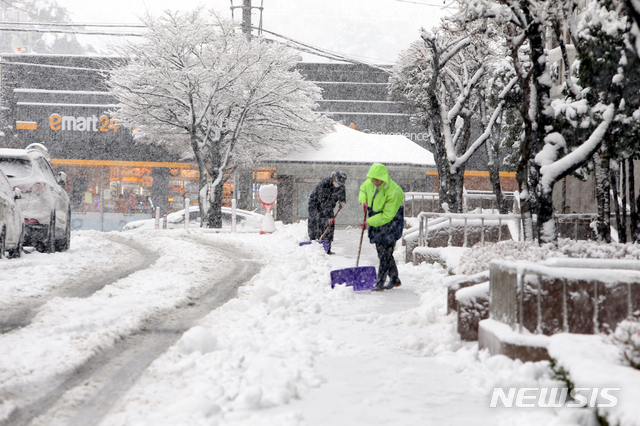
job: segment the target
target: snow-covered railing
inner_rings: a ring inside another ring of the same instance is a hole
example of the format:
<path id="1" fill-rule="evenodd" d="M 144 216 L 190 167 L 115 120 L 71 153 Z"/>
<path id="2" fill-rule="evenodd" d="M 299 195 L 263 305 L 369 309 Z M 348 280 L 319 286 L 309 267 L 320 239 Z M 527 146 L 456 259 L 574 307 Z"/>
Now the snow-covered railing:
<path id="1" fill-rule="evenodd" d="M 586 221 L 590 223 L 597 219 L 597 214 L 593 213 L 592 214 L 586 213 L 584 214 L 556 214 L 556 224 L 558 229 L 560 233 L 564 234 L 563 236 L 567 238 L 571 238 L 574 240 L 578 240 L 580 236 L 580 231 L 581 229 L 580 224 Z M 569 229 L 559 229 L 563 223 L 573 224 L 573 229 L 569 233 Z M 583 239 L 589 239 L 588 237 Z"/>
<path id="2" fill-rule="evenodd" d="M 511 238 L 520 241 L 522 240 L 522 234 L 519 215 L 509 214 L 485 213 L 439 213 L 421 212 L 418 216 L 419 221 L 418 242 L 418 246 L 423 247 L 428 247 L 429 233 L 446 227 L 448 232 L 448 239 L 447 246 L 452 246 L 454 233 L 457 228 L 463 228 L 463 237 L 462 246 L 466 248 L 469 244 L 469 236 L 470 228 L 480 228 L 480 242 L 485 243 L 485 233 L 488 228 L 493 228 L 497 227 L 497 241 L 502 241 L 503 225 L 508 225 L 511 233 Z"/>
<path id="3" fill-rule="evenodd" d="M 415 217 L 414 212 L 440 212 L 439 198 L 439 194 L 434 192 L 407 192 L 405 195 L 405 215 Z M 497 203 L 495 194 L 491 191 L 469 190 L 465 190 L 463 194 L 463 208 L 465 212 L 478 208 L 481 214 L 484 210 L 489 210 L 493 213 L 497 211 Z M 505 199 L 512 202 L 514 199 L 514 192 L 503 192 Z M 485 201 L 489 201 L 489 208 L 485 208 Z M 479 204 L 476 206 L 473 204 Z"/>
<path id="4" fill-rule="evenodd" d="M 640 308 L 640 262 L 634 261 L 599 259 L 553 259 L 538 263 L 523 261 L 492 261 L 490 265 L 490 318 L 508 325 L 516 332 L 551 335 L 563 332 L 585 334 L 593 334 L 614 329 L 619 322 L 629 317 Z"/>
<path id="5" fill-rule="evenodd" d="M 427 211 L 432 212 L 436 212 L 440 211 L 439 200 L 439 194 L 432 192 L 406 192 L 404 202 L 405 216 L 410 217 L 414 217 L 416 216 L 414 212 L 422 212 Z"/>

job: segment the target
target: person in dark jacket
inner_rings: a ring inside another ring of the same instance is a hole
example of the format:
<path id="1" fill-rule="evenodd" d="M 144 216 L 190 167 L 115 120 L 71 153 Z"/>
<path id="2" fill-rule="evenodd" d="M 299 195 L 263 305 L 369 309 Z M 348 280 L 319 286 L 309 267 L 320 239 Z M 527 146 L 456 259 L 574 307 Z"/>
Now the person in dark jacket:
<path id="1" fill-rule="evenodd" d="M 404 194 L 402 190 L 390 177 L 387 168 L 382 164 L 374 162 L 367 175 L 367 180 L 361 185 L 358 200 L 367 212 L 368 217 L 361 225 L 363 229 L 368 229 L 368 235 L 370 242 L 375 244 L 379 260 L 377 282 L 375 292 L 400 286 L 401 282 L 399 278 L 397 266 L 393 257 L 396 242 L 401 238 L 404 224 Z M 388 276 L 389 284 L 384 286 Z"/>
<path id="2" fill-rule="evenodd" d="M 340 204 L 340 208 L 345 207 L 346 199 L 345 183 L 348 175 L 343 171 L 336 171 L 330 176 L 320 181 L 312 192 L 309 198 L 308 209 L 308 231 L 310 240 L 319 240 L 329 225 L 329 228 L 322 239 L 329 242 L 328 254 L 333 254 L 331 247 L 334 235 L 335 224 L 333 223 L 334 211 L 336 204 Z"/>

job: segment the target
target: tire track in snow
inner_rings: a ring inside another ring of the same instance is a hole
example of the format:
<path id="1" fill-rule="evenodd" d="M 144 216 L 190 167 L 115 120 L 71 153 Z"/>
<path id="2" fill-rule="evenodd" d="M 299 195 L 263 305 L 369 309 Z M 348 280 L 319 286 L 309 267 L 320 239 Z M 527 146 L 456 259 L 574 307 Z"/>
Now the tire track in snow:
<path id="1" fill-rule="evenodd" d="M 226 271 L 222 271 L 204 291 L 184 304 L 163 315 L 158 315 L 158 320 L 135 333 L 125 337 L 115 345 L 100 352 L 76 369 L 73 373 L 44 395 L 35 398 L 28 405 L 15 409 L 8 418 L 0 422 L 0 426 L 48 426 L 62 424 L 73 426 L 86 426 L 97 425 L 126 391 L 130 388 L 151 363 L 177 341 L 185 331 L 192 327 L 200 319 L 235 296 L 238 287 L 251 279 L 260 270 L 260 265 L 246 254 L 231 246 L 213 243 L 204 238 L 192 235 L 184 237 L 197 243 L 202 244 L 233 261 L 233 267 Z"/>
<path id="2" fill-rule="evenodd" d="M 131 256 L 129 263 L 105 275 L 95 276 L 88 274 L 77 277 L 64 283 L 64 285 L 48 293 L 46 298 L 30 298 L 0 312 L 0 335 L 29 325 L 41 306 L 45 304 L 50 300 L 57 297 L 64 298 L 87 298 L 97 291 L 135 272 L 149 268 L 159 258 L 158 254 L 136 243 L 110 235 L 105 235 L 105 238 L 119 244 L 125 245 L 138 252 L 140 256 Z"/>

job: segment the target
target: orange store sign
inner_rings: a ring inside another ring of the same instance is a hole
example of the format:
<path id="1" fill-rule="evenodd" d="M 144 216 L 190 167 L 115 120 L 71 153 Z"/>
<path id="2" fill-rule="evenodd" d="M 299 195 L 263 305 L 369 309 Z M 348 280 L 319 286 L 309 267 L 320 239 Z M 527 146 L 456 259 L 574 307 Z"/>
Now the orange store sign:
<path id="1" fill-rule="evenodd" d="M 49 119 L 49 126 L 52 131 L 76 131 L 111 132 L 109 131 L 117 132 L 120 127 L 115 119 L 111 119 L 105 115 L 98 117 L 94 115 L 86 117 L 62 116 L 58 114 L 52 114 Z"/>

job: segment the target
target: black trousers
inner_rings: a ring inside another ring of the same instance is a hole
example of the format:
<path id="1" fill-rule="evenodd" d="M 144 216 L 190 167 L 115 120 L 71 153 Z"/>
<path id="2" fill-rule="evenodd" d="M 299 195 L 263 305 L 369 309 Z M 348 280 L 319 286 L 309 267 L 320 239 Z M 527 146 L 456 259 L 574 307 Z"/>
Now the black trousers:
<path id="1" fill-rule="evenodd" d="M 379 261 L 377 283 L 376 287 L 379 289 L 385 288 L 385 281 L 389 276 L 389 283 L 386 288 L 392 288 L 400 283 L 397 266 L 394 259 L 393 254 L 396 242 L 391 243 L 375 243 Z"/>
<path id="2" fill-rule="evenodd" d="M 318 240 L 326 230 L 329 223 L 333 218 L 333 216 L 324 217 L 320 216 L 311 217 L 310 215 L 308 222 L 308 232 L 310 240 Z M 327 241 L 331 244 L 334 238 L 335 223 L 329 227 L 329 228 L 324 236 L 323 240 Z"/>

